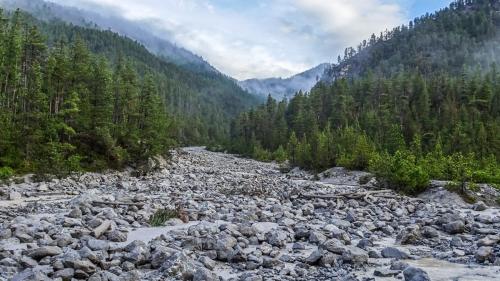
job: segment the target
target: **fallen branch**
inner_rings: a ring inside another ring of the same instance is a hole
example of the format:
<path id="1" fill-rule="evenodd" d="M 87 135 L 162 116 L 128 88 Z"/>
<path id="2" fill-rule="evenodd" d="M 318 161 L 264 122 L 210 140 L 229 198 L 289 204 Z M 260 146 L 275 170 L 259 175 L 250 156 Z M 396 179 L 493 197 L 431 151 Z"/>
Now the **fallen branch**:
<path id="1" fill-rule="evenodd" d="M 376 191 L 359 192 L 355 192 L 336 194 L 325 195 L 309 194 L 303 194 L 299 195 L 303 198 L 310 199 L 332 199 L 343 198 L 341 197 L 352 199 L 356 199 L 368 196 L 369 195 L 371 195 L 380 194 L 376 197 L 385 197 L 394 198 L 397 196 L 391 195 L 379 195 L 381 194 L 394 192 L 391 190 L 374 190 Z"/>
<path id="2" fill-rule="evenodd" d="M 56 196 L 71 195 L 75 195 L 70 193 L 72 192 L 32 192 L 25 194 L 29 197 L 34 197 L 51 196 Z"/>
<path id="3" fill-rule="evenodd" d="M 104 205 L 121 206 L 135 206 L 140 208 L 144 206 L 144 203 L 135 203 L 119 202 L 115 202 L 97 201 L 93 201 L 92 204 L 95 205 Z"/>

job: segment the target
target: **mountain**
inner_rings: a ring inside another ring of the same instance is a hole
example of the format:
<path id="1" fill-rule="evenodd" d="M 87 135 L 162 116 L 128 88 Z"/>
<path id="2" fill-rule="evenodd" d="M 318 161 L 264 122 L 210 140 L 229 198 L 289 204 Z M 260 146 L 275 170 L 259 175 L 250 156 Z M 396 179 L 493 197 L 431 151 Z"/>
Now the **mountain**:
<path id="1" fill-rule="evenodd" d="M 57 19 L 80 26 L 90 28 L 94 28 L 102 30 L 110 30 L 138 41 L 145 46 L 150 51 L 166 60 L 194 71 L 209 72 L 219 72 L 202 58 L 183 48 L 178 46 L 163 38 L 165 32 L 161 31 L 157 31 L 153 24 L 147 22 L 133 21 L 128 20 L 119 15 L 116 11 L 99 6 L 97 12 L 90 10 L 60 5 L 49 1 L 39 0 L 0 0 L 0 5 L 11 10 L 19 8 L 30 13 L 39 19 L 46 21 Z"/>
<path id="2" fill-rule="evenodd" d="M 346 49 L 344 58 L 327 69 L 321 81 L 307 93 L 299 93 L 287 102 L 278 102 L 269 98 L 266 104 L 241 114 L 232 126 L 230 151 L 263 160 L 289 160 L 294 165 L 318 171 L 338 166 L 359 170 L 364 169 L 374 173 L 381 184 L 413 195 L 426 190 L 430 179 L 450 180 L 461 183 L 459 192 L 467 195 L 466 182 L 500 184 L 500 73 L 497 66 L 500 61 L 500 0 L 456 0 L 448 8 L 417 18 L 410 23 L 372 37 L 355 48 Z"/>
<path id="3" fill-rule="evenodd" d="M 377 37 L 374 33 L 370 39 L 364 41 L 355 48 L 346 48 L 343 59 L 339 56 L 339 63 L 331 66 L 326 72 L 322 80 L 330 82 L 342 77 L 361 77 L 369 73 L 389 77 L 402 72 L 416 72 L 429 76 L 444 72 L 455 75 L 476 70 L 484 71 L 490 69 L 491 65 L 500 63 L 500 33 L 498 29 L 500 22 L 500 0 L 460 1 L 454 1 L 451 5 L 432 14 L 427 14 L 414 19 L 409 25 L 403 25 L 382 33 Z"/>
<path id="4" fill-rule="evenodd" d="M 270 94 L 274 98 L 279 100 L 288 99 L 300 91 L 307 92 L 316 84 L 323 75 L 329 64 L 321 64 L 313 68 L 304 72 L 285 79 L 279 78 L 257 79 L 251 79 L 238 82 L 241 87 L 247 91 L 258 96 L 266 97 Z"/>

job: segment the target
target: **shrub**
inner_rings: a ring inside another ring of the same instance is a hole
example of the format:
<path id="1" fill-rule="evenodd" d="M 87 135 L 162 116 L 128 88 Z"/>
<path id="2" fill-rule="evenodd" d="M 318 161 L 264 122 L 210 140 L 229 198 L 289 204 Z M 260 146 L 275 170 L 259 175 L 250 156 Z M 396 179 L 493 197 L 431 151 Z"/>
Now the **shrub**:
<path id="1" fill-rule="evenodd" d="M 267 150 L 263 148 L 262 147 L 260 144 L 258 144 L 253 147 L 253 149 L 252 158 L 257 160 L 260 161 L 270 161 L 272 157 L 271 153 Z"/>
<path id="2" fill-rule="evenodd" d="M 273 154 L 272 158 L 278 162 L 278 163 L 282 163 L 286 161 L 287 159 L 287 154 L 283 146 L 279 146 L 279 147 Z"/>
<path id="3" fill-rule="evenodd" d="M 5 180 L 9 178 L 14 175 L 14 170 L 12 168 L 8 167 L 1 167 L 0 170 L 0 180 Z"/>
<path id="4" fill-rule="evenodd" d="M 179 216 L 179 211 L 176 209 L 159 209 L 151 216 L 149 220 L 149 224 L 154 227 L 158 227 L 163 226 L 165 222 L 171 219 L 180 217 Z"/>
<path id="5" fill-rule="evenodd" d="M 388 155 L 387 153 L 380 156 L 375 156 L 370 165 L 370 170 L 376 175 L 378 179 L 383 181 L 391 188 L 406 194 L 415 195 L 420 193 L 426 190 L 430 179 L 428 174 L 423 167 L 420 166 L 417 161 L 417 157 L 410 152 L 405 150 L 399 150 L 392 156 Z"/>

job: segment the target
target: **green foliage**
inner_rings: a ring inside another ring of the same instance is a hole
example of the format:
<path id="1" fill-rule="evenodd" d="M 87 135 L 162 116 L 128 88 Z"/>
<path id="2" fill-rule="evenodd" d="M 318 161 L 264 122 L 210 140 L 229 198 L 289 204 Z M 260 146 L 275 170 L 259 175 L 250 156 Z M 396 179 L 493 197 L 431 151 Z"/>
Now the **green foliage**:
<path id="1" fill-rule="evenodd" d="M 367 136 L 363 134 L 358 133 L 351 129 L 347 129 L 341 136 L 341 141 L 342 145 L 340 149 L 340 157 L 336 164 L 354 170 L 364 170 L 368 168 L 370 162 L 376 155 L 375 148 L 373 144 L 371 144 Z"/>
<path id="2" fill-rule="evenodd" d="M 151 216 L 149 220 L 149 224 L 154 227 L 160 227 L 164 225 L 166 221 L 171 220 L 169 219 L 179 218 L 179 211 L 175 209 L 159 209 Z"/>
<path id="3" fill-rule="evenodd" d="M 404 193 L 413 195 L 421 193 L 428 187 L 429 181 L 429 176 L 423 167 L 418 164 L 417 157 L 410 152 L 405 150 L 399 150 L 392 156 L 386 154 L 376 157 L 371 161 L 370 169 L 380 180 L 384 180 L 391 187 Z"/>
<path id="4" fill-rule="evenodd" d="M 254 145 L 253 149 L 252 158 L 256 159 L 257 160 L 267 162 L 265 161 L 270 161 L 272 158 L 272 154 L 267 150 L 263 149 L 261 145 L 258 143 Z"/>
<path id="5" fill-rule="evenodd" d="M 4 180 L 9 178 L 10 177 L 14 175 L 14 170 L 12 168 L 8 167 L 0 167 L 0 180 Z"/>
<path id="6" fill-rule="evenodd" d="M 286 161 L 287 159 L 287 155 L 286 150 L 282 147 L 284 146 L 279 146 L 277 150 L 273 152 L 272 158 L 279 163 L 282 163 Z"/>

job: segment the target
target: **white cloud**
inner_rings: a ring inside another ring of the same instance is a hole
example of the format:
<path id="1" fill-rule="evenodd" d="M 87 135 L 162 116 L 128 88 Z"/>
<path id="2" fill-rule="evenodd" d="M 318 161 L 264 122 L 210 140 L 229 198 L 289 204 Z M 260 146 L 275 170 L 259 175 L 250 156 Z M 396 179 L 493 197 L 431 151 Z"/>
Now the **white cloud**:
<path id="1" fill-rule="evenodd" d="M 121 14 L 128 19 L 152 22 L 159 33 L 171 34 L 170 40 L 202 56 L 221 71 L 238 79 L 257 78 L 276 76 L 288 76 L 302 71 L 321 63 L 334 60 L 338 54 L 342 53 L 344 48 L 358 43 L 373 33 L 377 33 L 406 21 L 406 16 L 395 0 L 252 0 L 238 1 L 216 0 L 85 0 L 52 0 L 61 4 L 83 6 L 90 4 L 98 4 L 119 9 Z"/>

